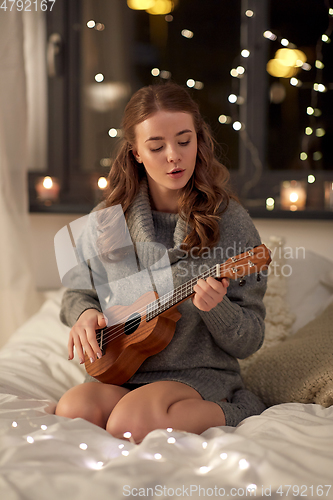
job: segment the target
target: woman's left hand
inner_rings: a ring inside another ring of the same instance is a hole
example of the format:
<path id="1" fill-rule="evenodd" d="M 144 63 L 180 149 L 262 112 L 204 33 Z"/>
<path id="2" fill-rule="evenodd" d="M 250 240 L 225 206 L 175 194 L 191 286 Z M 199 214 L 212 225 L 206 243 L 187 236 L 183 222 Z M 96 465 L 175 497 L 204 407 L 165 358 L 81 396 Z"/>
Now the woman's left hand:
<path id="1" fill-rule="evenodd" d="M 193 304 L 199 309 L 207 312 L 214 308 L 217 304 L 221 302 L 224 296 L 227 292 L 227 288 L 229 285 L 229 281 L 227 278 L 223 278 L 221 282 L 210 276 L 207 280 L 199 279 L 197 283 L 193 288 L 195 294 L 192 300 Z"/>

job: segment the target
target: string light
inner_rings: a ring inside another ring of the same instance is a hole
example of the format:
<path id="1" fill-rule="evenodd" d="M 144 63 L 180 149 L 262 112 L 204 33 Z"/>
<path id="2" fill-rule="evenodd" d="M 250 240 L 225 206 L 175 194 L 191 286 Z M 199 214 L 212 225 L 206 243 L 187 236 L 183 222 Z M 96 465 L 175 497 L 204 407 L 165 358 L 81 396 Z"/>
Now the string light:
<path id="1" fill-rule="evenodd" d="M 312 67 L 309 63 L 305 62 L 301 67 L 304 71 L 310 71 Z"/>
<path id="2" fill-rule="evenodd" d="M 204 86 L 203 82 L 199 81 L 196 81 L 194 87 L 197 90 L 201 90 L 205 87 Z"/>
<path id="3" fill-rule="evenodd" d="M 250 51 L 247 49 L 243 49 L 241 52 L 242 57 L 247 58 L 250 56 Z"/>
<path id="4" fill-rule="evenodd" d="M 314 183 L 316 179 L 314 175 L 310 174 L 307 179 L 308 183 L 312 184 L 313 183 Z"/>
<path id="5" fill-rule="evenodd" d="M 293 76 L 290 80 L 290 84 L 293 86 L 299 87 L 302 86 L 302 82 L 296 78 L 294 77 Z"/>
<path id="6" fill-rule="evenodd" d="M 272 197 L 266 199 L 266 209 L 269 210 L 273 210 L 275 206 L 275 201 Z"/>
<path id="7" fill-rule="evenodd" d="M 242 78 L 245 72 L 245 68 L 243 66 L 239 66 L 236 68 L 234 68 L 230 70 L 230 72 L 231 76 L 239 78 Z"/>
<path id="8" fill-rule="evenodd" d="M 97 182 L 98 188 L 102 190 L 103 190 L 107 187 L 108 183 L 107 179 L 104 177 L 100 177 Z"/>
<path id="9" fill-rule="evenodd" d="M 118 133 L 117 129 L 113 128 L 111 128 L 110 130 L 109 128 L 108 135 L 113 138 L 117 137 Z"/>
<path id="10" fill-rule="evenodd" d="M 98 470 L 102 469 L 102 468 L 104 465 L 105 464 L 101 461 L 100 461 L 96 463 L 94 467 L 94 468 Z"/>
<path id="11" fill-rule="evenodd" d="M 103 167 L 110 167 L 112 163 L 110 158 L 102 158 L 100 161 L 100 165 Z"/>
<path id="12" fill-rule="evenodd" d="M 249 464 L 247 460 L 246 459 L 242 459 L 239 461 L 239 465 L 240 469 L 244 470 L 248 468 L 249 466 Z"/>
<path id="13" fill-rule="evenodd" d="M 257 485 L 255 484 L 251 484 L 247 486 L 246 491 L 249 491 L 250 492 L 250 496 L 252 496 L 252 492 L 254 492 L 254 496 L 256 496 Z"/>
<path id="14" fill-rule="evenodd" d="M 170 71 L 165 70 L 161 70 L 159 75 L 161 78 L 166 80 L 171 78 L 171 76 L 172 76 Z"/>
<path id="15" fill-rule="evenodd" d="M 203 466 L 201 467 L 200 467 L 199 471 L 201 474 L 205 474 L 209 472 L 211 469 L 212 468 L 207 466 Z"/>
<path id="16" fill-rule="evenodd" d="M 277 38 L 277 36 L 269 30 L 268 30 L 263 33 L 263 35 L 264 37 L 273 41 L 275 41 Z"/>
<path id="17" fill-rule="evenodd" d="M 315 83 L 313 86 L 313 88 L 315 91 L 322 92 L 326 92 L 327 90 L 326 86 L 322 84 Z"/>
<path id="18" fill-rule="evenodd" d="M 181 35 L 186 38 L 190 39 L 193 38 L 194 34 L 193 32 L 187 29 L 183 29 L 181 32 Z"/>
<path id="19" fill-rule="evenodd" d="M 228 101 L 231 103 L 236 103 L 237 101 L 237 96 L 234 94 L 230 94 L 228 97 Z"/>
<path id="20" fill-rule="evenodd" d="M 241 122 L 237 121 L 235 121 L 232 126 L 233 126 L 234 130 L 239 131 L 242 129 L 243 125 Z"/>
<path id="21" fill-rule="evenodd" d="M 101 23 L 97 23 L 95 27 L 96 30 L 99 31 L 104 31 L 105 27 L 105 25 Z"/>
<path id="22" fill-rule="evenodd" d="M 232 118 L 229 116 L 223 114 L 218 117 L 218 121 L 222 124 L 230 124 L 232 122 Z"/>
<path id="23" fill-rule="evenodd" d="M 99 73 L 95 75 L 95 81 L 99 83 L 103 81 L 104 79 L 104 75 L 101 73 Z"/>

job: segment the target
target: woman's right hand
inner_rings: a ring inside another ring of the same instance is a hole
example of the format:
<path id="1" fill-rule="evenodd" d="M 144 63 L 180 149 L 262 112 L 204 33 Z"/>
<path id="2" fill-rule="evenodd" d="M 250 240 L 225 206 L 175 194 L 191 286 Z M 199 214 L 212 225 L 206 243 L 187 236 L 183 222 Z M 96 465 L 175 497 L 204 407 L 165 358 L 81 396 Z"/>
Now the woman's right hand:
<path id="1" fill-rule="evenodd" d="M 70 331 L 69 335 L 68 348 L 69 360 L 73 360 L 74 354 L 73 348 L 75 347 L 80 360 L 80 364 L 84 364 L 84 352 L 86 353 L 91 362 L 95 361 L 96 357 L 101 358 L 102 354 L 101 350 L 96 339 L 96 329 L 104 328 L 107 324 L 107 321 L 102 313 L 95 309 L 86 309 L 80 316 Z"/>

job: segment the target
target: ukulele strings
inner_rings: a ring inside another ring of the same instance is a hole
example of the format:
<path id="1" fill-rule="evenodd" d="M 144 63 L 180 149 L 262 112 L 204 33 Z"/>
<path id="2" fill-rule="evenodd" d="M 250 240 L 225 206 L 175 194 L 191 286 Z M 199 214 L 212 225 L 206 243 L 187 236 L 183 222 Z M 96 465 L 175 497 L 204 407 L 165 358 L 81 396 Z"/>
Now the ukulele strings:
<path id="1" fill-rule="evenodd" d="M 216 266 L 214 266 L 208 270 L 195 278 L 178 287 L 177 288 L 143 307 L 134 312 L 140 313 L 148 309 L 147 307 L 164 299 L 165 303 L 163 305 L 168 302 L 166 299 L 178 297 L 177 298 L 177 302 L 171 305 L 174 305 L 182 299 L 182 294 L 179 298 L 176 294 L 180 291 L 181 295 L 185 287 L 185 292 L 191 291 L 192 285 L 196 283 L 200 278 L 204 278 L 215 275 L 213 274 L 216 270 Z M 103 342 L 105 345 L 114 340 L 124 333 L 123 329 L 125 320 L 126 322 L 126 317 L 120 319 L 117 324 L 122 323 L 118 328 L 114 325 L 117 328 L 113 329 L 111 325 L 111 327 L 107 327 L 97 334 L 96 336 L 100 341 L 103 331 Z M 135 319 L 129 321 L 127 324 L 129 326 L 136 321 L 136 317 Z M 233 265 L 243 259 L 241 258 L 233 261 Z M 220 265 L 221 269 L 224 266 L 229 267 L 224 264 Z M 135 338 L 132 334 L 131 338 Z"/>
<path id="2" fill-rule="evenodd" d="M 205 272 L 173 290 L 174 291 L 169 292 L 161 297 L 134 312 L 139 314 L 145 311 L 151 305 L 155 303 L 158 304 L 162 299 L 166 302 L 162 305 L 165 305 L 171 299 L 177 298 L 177 301 L 173 305 L 182 300 L 182 294 L 185 288 L 186 293 L 190 292 L 193 286 L 200 278 L 204 278 L 215 275 L 217 266 L 216 265 L 211 268 Z M 107 327 L 96 334 L 96 338 L 99 342 L 103 336 L 103 345 L 107 345 L 109 342 L 113 341 L 120 336 L 124 334 L 124 322 L 126 322 L 126 317 L 119 319 L 117 324 L 122 323 L 121 326 L 114 325 L 116 328 Z M 223 270 L 223 266 L 224 267 L 228 268 L 230 264 L 220 264 L 220 274 Z M 241 257 L 232 261 L 232 266 L 244 258 L 245 257 Z M 131 326 L 137 319 L 136 318 L 127 322 L 127 326 Z M 178 292 L 181 294 L 181 297 L 176 297 Z M 134 339 L 134 331 L 131 338 Z M 140 321 L 141 323 L 142 317 Z"/>
<path id="3" fill-rule="evenodd" d="M 164 306 L 171 299 L 177 299 L 173 305 L 183 299 L 182 295 L 185 290 L 187 297 L 188 293 L 192 289 L 192 285 L 196 283 L 200 278 L 205 278 L 213 275 L 212 273 L 216 271 L 216 266 L 214 266 L 201 275 L 191 280 L 171 291 L 161 297 L 134 312 L 139 314 L 147 310 L 148 306 L 152 305 L 156 303 L 154 307 L 151 312 Z M 96 339 L 100 341 L 103 333 L 103 343 L 105 345 L 114 340 L 124 333 L 124 322 L 126 322 L 127 316 L 119 320 L 115 326 L 115 329 L 111 326 L 104 329 L 96 334 Z M 126 326 L 131 326 L 136 320 L 136 318 L 132 320 L 128 321 Z M 157 304 L 163 299 L 164 302 L 162 306 Z M 118 323 L 122 323 L 122 325 L 117 328 Z M 180 293 L 180 297 L 176 295 Z M 134 338 L 132 333 L 131 338 Z"/>

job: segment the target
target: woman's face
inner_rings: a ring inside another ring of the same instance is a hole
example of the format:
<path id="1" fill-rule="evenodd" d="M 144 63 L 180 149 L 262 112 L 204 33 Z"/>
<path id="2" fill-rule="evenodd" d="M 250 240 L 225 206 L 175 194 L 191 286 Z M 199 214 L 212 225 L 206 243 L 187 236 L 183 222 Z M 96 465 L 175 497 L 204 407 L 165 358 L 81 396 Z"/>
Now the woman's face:
<path id="1" fill-rule="evenodd" d="M 173 199 L 177 196 L 179 191 L 186 185 L 194 172 L 197 155 L 197 138 L 192 115 L 185 112 L 158 111 L 135 127 L 135 133 L 136 141 L 133 153 L 138 162 L 143 163 L 146 171 L 151 196 L 156 207 L 162 206 L 160 202 Z"/>

